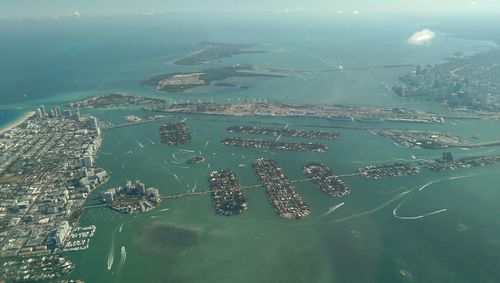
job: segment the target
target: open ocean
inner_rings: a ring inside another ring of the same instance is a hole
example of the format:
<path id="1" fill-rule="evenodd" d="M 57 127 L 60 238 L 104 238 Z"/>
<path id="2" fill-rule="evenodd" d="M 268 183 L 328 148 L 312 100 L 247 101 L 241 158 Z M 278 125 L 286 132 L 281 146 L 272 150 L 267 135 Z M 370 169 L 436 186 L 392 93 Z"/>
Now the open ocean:
<path id="1" fill-rule="evenodd" d="M 225 217 L 214 214 L 209 195 L 175 200 L 166 200 L 154 211 L 136 216 L 124 215 L 102 208 L 85 210 L 81 224 L 95 224 L 97 229 L 88 251 L 67 254 L 77 266 L 69 278 L 95 282 L 420 282 L 499 282 L 497 271 L 500 265 L 498 167 L 492 167 L 440 173 L 425 172 L 419 175 L 375 181 L 354 177 L 345 178 L 353 193 L 345 199 L 327 198 L 310 183 L 297 184 L 297 189 L 311 208 L 312 214 L 301 222 L 286 221 L 276 216 L 263 191 L 258 189 L 244 191 L 250 209 L 239 216 Z M 351 17 L 347 19 L 320 21 L 296 18 L 292 20 L 262 19 L 257 24 L 245 19 L 235 20 L 201 18 L 195 21 L 156 16 L 148 17 L 9 22 L 0 25 L 2 48 L 0 55 L 0 126 L 10 123 L 38 105 L 58 104 L 93 95 L 119 91 L 134 94 L 164 97 L 172 101 L 189 100 L 211 100 L 223 102 L 247 99 L 264 99 L 288 103 L 365 105 L 441 110 L 440 106 L 396 97 L 389 88 L 411 68 L 380 68 L 387 65 L 439 63 L 458 51 L 470 54 L 498 47 L 493 41 L 464 39 L 447 34 L 435 21 L 424 25 L 412 19 L 371 19 Z M 217 169 L 232 169 L 243 185 L 257 184 L 250 161 L 263 156 L 276 159 L 291 180 L 304 178 L 300 168 L 308 161 L 324 161 L 340 174 L 351 172 L 364 165 L 410 160 L 411 155 L 427 159 L 440 157 L 440 150 L 398 148 L 390 140 L 357 130 L 341 130 L 342 138 L 337 141 L 326 141 L 331 150 L 326 154 L 268 151 L 220 147 L 219 140 L 228 135 L 224 128 L 234 123 L 200 121 L 189 115 L 178 115 L 179 120 L 185 117 L 193 135 L 193 143 L 184 146 L 166 147 L 159 144 L 158 123 L 106 131 L 96 164 L 111 172 L 111 180 L 89 197 L 89 203 L 97 202 L 100 191 L 122 184 L 128 179 L 141 179 L 148 186 L 158 187 L 162 194 L 181 193 L 196 186 L 200 190 L 207 190 L 209 171 Z M 246 85 L 248 89 L 229 90 L 209 86 L 175 94 L 156 93 L 152 87 L 141 87 L 138 82 L 156 74 L 205 68 L 246 62 L 261 67 L 295 70 L 294 76 L 281 79 L 233 80 Z M 255 49 L 269 52 L 221 59 L 204 66 L 175 66 L 171 62 L 198 49 L 196 42 L 256 43 Z M 449 132 L 466 137 L 474 136 L 484 140 L 500 139 L 497 123 L 483 121 L 453 121 L 444 125 L 419 125 L 415 128 Z M 208 159 L 203 163 L 188 169 L 172 163 L 172 154 L 181 154 L 185 149 L 200 152 Z M 408 36 L 424 28 L 436 29 L 437 36 L 430 46 L 411 46 L 406 43 Z M 145 115 L 141 111 L 130 109 L 92 110 L 98 118 L 118 123 L 128 114 Z M 242 123 L 251 123 L 252 119 L 285 123 L 350 124 L 319 119 L 282 118 L 240 118 Z M 392 211 L 403 201 L 398 214 L 405 216 L 416 216 L 443 209 L 448 211 L 417 220 L 403 220 L 395 218 Z M 454 149 L 456 157 L 500 153 L 496 147 L 470 151 Z M 379 127 L 408 127 L 408 125 L 382 122 Z M 324 72 L 341 64 L 347 69 L 342 72 Z M 345 205 L 326 216 L 328 209 L 345 201 Z M 148 233 L 161 226 L 164 234 L 152 236 Z M 430 182 L 435 182 L 419 194 L 416 190 Z M 126 247 L 126 260 L 119 252 L 121 246 Z M 110 270 L 106 267 L 112 256 L 115 260 Z"/>

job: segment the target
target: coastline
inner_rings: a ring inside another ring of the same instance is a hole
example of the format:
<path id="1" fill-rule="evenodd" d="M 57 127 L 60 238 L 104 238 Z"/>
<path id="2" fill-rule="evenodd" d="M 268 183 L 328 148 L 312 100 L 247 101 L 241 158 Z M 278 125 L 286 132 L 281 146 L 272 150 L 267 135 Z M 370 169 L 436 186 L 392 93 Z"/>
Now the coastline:
<path id="1" fill-rule="evenodd" d="M 13 122 L 10 124 L 4 127 L 0 128 L 0 135 L 5 133 L 16 127 L 17 127 L 22 124 L 27 120 L 34 116 L 37 113 L 34 111 L 29 111 L 18 119 Z"/>

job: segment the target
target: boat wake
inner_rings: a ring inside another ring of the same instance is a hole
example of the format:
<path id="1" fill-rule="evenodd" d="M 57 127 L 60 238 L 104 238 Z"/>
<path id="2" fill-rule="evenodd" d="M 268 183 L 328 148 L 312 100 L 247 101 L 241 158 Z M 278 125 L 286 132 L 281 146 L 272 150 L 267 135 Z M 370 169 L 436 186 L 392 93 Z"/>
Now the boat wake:
<path id="1" fill-rule="evenodd" d="M 179 182 L 181 182 L 180 178 L 174 173 L 173 175 L 175 179 Z"/>
<path id="2" fill-rule="evenodd" d="M 344 202 L 342 203 L 341 203 L 337 205 L 330 208 L 327 212 L 322 215 L 323 216 L 321 217 L 326 216 L 332 213 L 339 208 L 345 204 Z"/>
<path id="3" fill-rule="evenodd" d="M 135 142 L 142 148 L 144 148 L 144 145 L 138 141 Z"/>
<path id="4" fill-rule="evenodd" d="M 120 252 L 120 260 L 119 264 L 117 268 L 117 274 L 120 276 L 123 270 L 124 265 L 126 261 L 127 256 L 125 246 L 122 246 Z"/>
<path id="5" fill-rule="evenodd" d="M 121 224 L 119 228 L 119 233 L 121 233 L 123 228 L 124 224 Z"/>
<path id="6" fill-rule="evenodd" d="M 110 249 L 108 253 L 107 268 L 108 270 L 112 270 L 111 269 L 113 265 L 114 259 L 114 237 L 112 237 L 111 245 Z"/>
<path id="7" fill-rule="evenodd" d="M 436 181 L 432 181 L 427 183 L 419 188 L 418 191 L 422 191 L 423 190 L 429 186 L 442 180 L 434 180 Z"/>
<path id="8" fill-rule="evenodd" d="M 410 192 L 409 190 L 400 193 L 393 198 L 382 204 L 370 210 L 362 212 L 343 218 L 330 221 L 329 223 L 336 223 L 343 222 L 356 218 L 372 214 L 384 208 L 394 202 L 400 199 Z"/>
<path id="9" fill-rule="evenodd" d="M 412 220 L 421 219 L 425 217 L 440 213 L 447 211 L 447 209 L 443 209 L 427 213 L 422 215 L 414 216 L 399 216 L 397 213 L 398 209 L 409 199 L 406 199 L 404 200 L 394 208 L 393 212 L 393 216 L 397 218 L 397 219 L 406 220 Z"/>
<path id="10" fill-rule="evenodd" d="M 447 209 L 442 209 L 434 211 L 424 214 L 416 216 L 400 216 L 396 213 L 402 205 L 409 199 L 407 198 L 406 198 L 394 208 L 393 212 L 393 216 L 399 219 L 408 220 L 422 219 L 423 218 L 429 216 L 447 211 Z M 445 181 L 450 180 L 454 180 L 468 178 L 476 176 L 477 175 L 461 175 L 463 176 L 458 176 L 450 177 L 443 179 L 439 179 L 429 182 L 418 188 L 417 192 L 419 192 L 425 189 L 431 185 L 436 183 Z"/>

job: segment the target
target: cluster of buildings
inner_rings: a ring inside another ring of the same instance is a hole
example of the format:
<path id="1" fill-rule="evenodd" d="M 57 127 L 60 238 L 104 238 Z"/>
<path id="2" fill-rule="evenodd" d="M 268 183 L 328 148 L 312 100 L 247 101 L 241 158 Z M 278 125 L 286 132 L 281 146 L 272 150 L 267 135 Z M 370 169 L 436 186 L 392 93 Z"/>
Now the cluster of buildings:
<path id="1" fill-rule="evenodd" d="M 185 122 L 178 122 L 174 123 L 170 123 L 160 126 L 160 134 L 162 143 L 169 145 L 178 145 L 185 144 L 191 141 L 192 137 L 188 127 Z"/>
<path id="2" fill-rule="evenodd" d="M 500 156 L 497 155 L 485 156 L 468 157 L 459 159 L 454 159 L 451 153 L 447 152 L 444 152 L 442 158 L 428 161 L 423 161 L 422 165 L 434 171 L 454 170 L 457 169 L 462 168 L 479 167 L 492 165 L 500 163 Z"/>
<path id="3" fill-rule="evenodd" d="M 101 198 L 102 202 L 107 204 L 117 211 L 128 213 L 144 212 L 155 208 L 161 201 L 161 197 L 157 188 L 151 187 L 146 188 L 145 184 L 138 180 L 134 182 L 128 180 L 125 185 L 117 188 L 112 188 L 105 191 L 101 194 Z"/>
<path id="4" fill-rule="evenodd" d="M 260 182 L 266 190 L 266 194 L 275 210 L 278 216 L 289 219 L 300 219 L 305 217 L 310 214 L 310 210 L 308 206 L 301 197 L 295 190 L 293 186 L 285 175 L 282 169 L 275 160 L 261 158 L 256 160 L 252 163 L 253 167 Z"/>
<path id="5" fill-rule="evenodd" d="M 66 257 L 55 255 L 51 255 L 49 256 L 31 258 L 24 258 L 21 260 L 10 260 L 3 263 L 0 267 L 0 278 L 9 282 L 35 282 L 39 281 L 50 282 L 58 278 L 69 274 L 74 268 L 74 264 Z M 70 280 L 73 282 L 79 282 L 77 281 Z M 63 282 L 69 282 L 68 280 Z"/>
<path id="6" fill-rule="evenodd" d="M 400 77 L 402 85 L 393 87 L 394 92 L 401 96 L 420 96 L 429 98 L 437 101 L 444 102 L 448 105 L 455 108 L 465 107 L 470 109 L 487 110 L 495 111 L 500 109 L 500 90 L 491 80 L 488 74 L 492 71 L 479 64 L 468 64 L 465 62 L 456 60 L 440 65 L 430 66 L 424 67 L 419 65 L 407 75 Z M 485 72 L 484 76 L 478 74 Z"/>
<path id="7" fill-rule="evenodd" d="M 290 151 L 296 151 L 315 152 L 324 153 L 328 151 L 328 146 L 326 145 L 314 143 L 290 142 L 258 139 L 248 138 L 233 137 L 224 138 L 221 142 L 221 144 L 226 146 L 247 147 L 261 149 L 272 149 Z"/>
<path id="8" fill-rule="evenodd" d="M 403 176 L 416 175 L 420 173 L 420 168 L 421 167 L 406 163 L 395 163 L 393 164 L 387 164 L 367 166 L 359 169 L 358 170 L 359 175 L 364 178 L 377 180 L 386 177 Z"/>
<path id="9" fill-rule="evenodd" d="M 241 213 L 247 209 L 247 203 L 240 188 L 238 179 L 231 170 L 218 170 L 210 173 L 209 178 L 210 186 L 212 193 L 212 202 L 217 213 L 221 215 L 236 215 Z"/>
<path id="10" fill-rule="evenodd" d="M 340 139 L 340 133 L 331 131 L 322 131 L 302 129 L 278 128 L 261 127 L 251 126 L 231 126 L 227 128 L 228 132 L 233 133 L 253 134 L 268 135 L 277 136 L 277 137 L 281 136 L 294 137 L 309 138 L 332 139 Z"/>
<path id="11" fill-rule="evenodd" d="M 84 202 L 93 188 L 107 180 L 107 172 L 95 167 L 95 154 L 101 143 L 101 134 L 95 118 L 83 119 L 77 116 L 70 118 L 56 106 L 47 114 L 44 107 L 39 107 L 35 116 L 0 136 L 1 151 L 0 158 L 0 256 L 31 255 L 47 254 L 62 249 L 83 208 Z"/>
<path id="12" fill-rule="evenodd" d="M 471 143 L 459 137 L 451 135 L 446 133 L 431 131 L 407 130 L 385 129 L 373 129 L 372 132 L 381 135 L 381 136 L 391 138 L 396 144 L 408 147 L 435 148 L 460 147 L 466 147 L 471 146 Z"/>
<path id="13" fill-rule="evenodd" d="M 410 110 L 401 108 L 373 107 L 352 107 L 337 105 L 314 105 L 310 104 L 300 105 L 289 105 L 280 103 L 264 102 L 257 102 L 219 103 L 205 102 L 194 103 L 190 102 L 165 105 L 155 108 L 154 111 L 158 111 L 170 113 L 185 113 L 215 115 L 250 116 L 266 116 L 273 117 L 277 116 L 296 117 L 317 117 L 326 118 L 334 120 L 365 121 L 387 121 L 398 122 L 421 123 L 444 123 L 443 117 L 434 113 Z"/>
<path id="14" fill-rule="evenodd" d="M 304 166 L 303 171 L 315 184 L 320 190 L 329 195 L 335 197 L 342 197 L 350 194 L 350 189 L 346 183 L 336 175 L 334 171 L 329 167 L 323 163 L 319 162 L 310 162 Z"/>

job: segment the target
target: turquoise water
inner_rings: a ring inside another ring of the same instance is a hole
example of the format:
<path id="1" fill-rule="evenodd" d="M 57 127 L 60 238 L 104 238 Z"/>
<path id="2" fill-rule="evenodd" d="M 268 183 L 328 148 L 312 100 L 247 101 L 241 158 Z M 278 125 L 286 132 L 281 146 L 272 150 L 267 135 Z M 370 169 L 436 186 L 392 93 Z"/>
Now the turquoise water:
<path id="1" fill-rule="evenodd" d="M 420 175 L 374 181 L 349 176 L 345 179 L 353 193 L 344 199 L 327 198 L 310 183 L 296 184 L 297 189 L 311 208 L 312 214 L 302 221 L 286 221 L 276 216 L 262 189 L 245 190 L 249 209 L 239 217 L 222 217 L 215 214 L 208 195 L 165 201 L 152 212 L 133 216 L 119 214 L 104 208 L 86 210 L 81 224 L 95 224 L 97 229 L 90 248 L 85 252 L 68 254 L 78 267 L 70 276 L 90 282 L 481 282 L 498 282 L 499 251 L 498 166 L 439 173 L 424 172 Z M 64 22 L 27 22 L 22 25 L 8 23 L 0 26 L 0 35 L 6 39 L 5 50 L 1 55 L 0 96 L 3 109 L 21 108 L 27 110 L 42 103 L 48 105 L 106 92 L 117 91 L 165 97 L 171 100 L 199 100 L 232 101 L 252 98 L 292 103 L 404 106 L 411 108 L 441 110 L 439 106 L 395 97 L 388 88 L 409 68 L 387 69 L 376 68 L 384 65 L 438 63 L 458 50 L 470 54 L 496 47 L 493 42 L 461 39 L 440 32 L 429 47 L 413 47 L 406 44 L 407 37 L 424 26 L 413 20 L 330 20 L 325 22 L 297 20 L 286 22 L 270 19 L 251 24 L 245 20 L 228 23 L 223 20 L 201 19 L 191 22 L 153 17 L 129 19 L 92 19 Z M 235 123 L 199 121 L 197 116 L 179 115 L 178 120 L 186 118 L 194 139 L 189 145 L 167 147 L 159 143 L 158 128 L 161 122 L 105 131 L 103 144 L 96 163 L 110 172 L 111 180 L 89 197 L 88 203 L 97 203 L 100 191 L 122 184 L 126 179 L 140 179 L 150 186 L 157 186 L 163 194 L 185 192 L 189 189 L 206 190 L 209 171 L 216 169 L 233 169 L 243 186 L 258 184 L 250 165 L 252 160 L 261 157 L 275 158 L 291 179 L 302 179 L 301 167 L 308 161 L 324 161 L 340 174 L 351 172 L 364 165 L 405 160 L 410 161 L 412 155 L 426 159 L 440 157 L 441 151 L 397 147 L 389 140 L 359 130 L 341 130 L 342 138 L 337 141 L 322 141 L 330 146 L 328 154 L 269 151 L 220 147 L 219 140 L 227 135 L 224 128 Z M 249 87 L 245 90 L 224 90 L 214 87 L 199 88 L 178 94 L 158 94 L 149 87 L 140 87 L 138 81 L 158 73 L 197 69 L 209 66 L 174 66 L 172 60 L 196 50 L 196 43 L 205 40 L 257 43 L 256 49 L 266 49 L 268 53 L 227 58 L 209 65 L 249 63 L 262 67 L 302 70 L 285 79 L 234 80 Z M 481 141 L 500 139 L 497 123 L 484 121 L 448 121 L 443 125 L 411 125 L 417 129 L 445 131 L 466 137 L 477 136 Z M 240 117 L 241 123 L 269 121 L 293 124 L 356 125 L 379 127 L 408 127 L 408 124 L 337 122 L 317 119 Z M 139 109 L 124 109 L 81 111 L 118 124 L 129 114 L 145 115 Z M 201 152 L 207 159 L 203 164 L 188 167 L 172 163 L 173 155 L 188 158 L 181 150 Z M 453 149 L 456 157 L 500 153 L 498 147 L 470 150 Z M 397 213 L 402 216 L 416 216 L 443 209 L 448 211 L 416 220 L 402 220 L 394 217 L 393 210 L 405 199 Z M 320 72 L 334 68 L 340 63 L 347 67 L 345 72 Z M 163 231 L 159 240 L 147 233 L 155 229 Z M 346 203 L 333 213 L 324 215 L 330 208 L 342 202 Z M 417 189 L 432 181 L 437 181 L 419 193 Z M 375 67 L 367 70 L 348 70 L 356 67 Z M 113 257 L 111 271 L 106 267 Z M 125 246 L 126 258 L 120 253 Z"/>

